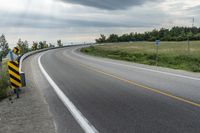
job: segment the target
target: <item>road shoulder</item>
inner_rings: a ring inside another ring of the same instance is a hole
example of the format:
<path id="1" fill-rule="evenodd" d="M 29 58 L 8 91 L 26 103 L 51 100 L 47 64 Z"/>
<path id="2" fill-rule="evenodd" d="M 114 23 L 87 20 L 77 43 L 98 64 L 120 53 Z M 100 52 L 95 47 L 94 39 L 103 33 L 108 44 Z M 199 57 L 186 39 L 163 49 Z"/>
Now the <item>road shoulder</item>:
<path id="1" fill-rule="evenodd" d="M 48 106 L 44 99 L 41 95 L 39 91 L 31 81 L 27 81 L 27 87 L 23 88 L 22 93 L 19 99 L 14 98 L 17 96 L 13 96 L 12 98 L 13 103 L 7 99 L 4 100 L 0 102 L 0 132 L 3 133 L 11 133 L 15 132 L 20 133 L 18 132 L 29 133 L 55 133 L 55 127 L 52 116 L 51 115 L 49 111 Z"/>

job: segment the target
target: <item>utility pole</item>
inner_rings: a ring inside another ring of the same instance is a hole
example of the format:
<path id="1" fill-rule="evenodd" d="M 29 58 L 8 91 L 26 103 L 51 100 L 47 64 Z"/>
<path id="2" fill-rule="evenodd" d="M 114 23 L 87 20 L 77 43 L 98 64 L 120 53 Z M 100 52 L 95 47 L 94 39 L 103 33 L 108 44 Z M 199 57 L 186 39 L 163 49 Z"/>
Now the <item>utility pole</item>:
<path id="1" fill-rule="evenodd" d="M 187 38 L 188 46 L 188 56 L 190 53 L 190 43 L 189 36 L 191 35 L 188 35 L 188 40 Z M 194 26 L 194 22 L 195 20 L 193 16 L 192 21 L 192 29 Z M 189 34 L 191 34 L 192 30 L 191 32 L 191 29 Z"/>
<path id="2" fill-rule="evenodd" d="M 195 22 L 194 16 L 192 22 L 192 27 L 194 27 L 194 20 Z"/>
<path id="3" fill-rule="evenodd" d="M 187 41 L 188 43 L 188 56 L 190 53 L 190 45 L 189 36 Z"/>
<path id="4" fill-rule="evenodd" d="M 160 44 L 160 40 L 156 40 L 155 42 L 156 50 L 156 66 L 158 66 L 158 49 Z"/>
<path id="5" fill-rule="evenodd" d="M 158 48 L 159 46 L 157 44 L 156 49 L 156 66 L 158 66 Z"/>
<path id="6" fill-rule="evenodd" d="M 2 57 L 3 59 L 2 55 L 2 51 L 0 49 L 0 73 L 2 70 Z"/>

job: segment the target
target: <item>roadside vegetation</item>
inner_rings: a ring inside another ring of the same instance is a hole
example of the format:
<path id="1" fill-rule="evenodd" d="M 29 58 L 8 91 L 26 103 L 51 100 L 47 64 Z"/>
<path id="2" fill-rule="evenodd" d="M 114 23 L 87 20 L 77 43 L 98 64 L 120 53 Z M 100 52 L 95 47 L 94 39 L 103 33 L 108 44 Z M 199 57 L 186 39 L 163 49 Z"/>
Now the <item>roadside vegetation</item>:
<path id="1" fill-rule="evenodd" d="M 121 42 L 138 41 L 154 41 L 158 39 L 162 41 L 182 41 L 191 40 L 195 41 L 196 40 L 200 40 L 200 28 L 194 27 L 177 27 L 177 26 L 170 29 L 163 28 L 159 29 L 160 30 L 154 29 L 154 30 L 142 33 L 133 32 L 128 34 L 119 35 L 115 34 L 111 34 L 107 37 L 101 33 L 100 38 L 96 39 L 96 42 L 99 43 L 104 43 Z"/>
<path id="2" fill-rule="evenodd" d="M 7 97 L 8 95 L 9 85 L 9 81 L 7 67 L 6 61 L 7 62 L 5 59 L 2 63 L 2 68 L 0 68 L 0 100 L 2 100 L 2 99 Z"/>
<path id="3" fill-rule="evenodd" d="M 139 63 L 151 65 L 156 65 L 156 47 L 154 43 L 155 42 L 147 42 L 141 41 L 139 42 L 115 43 L 97 45 L 84 48 L 81 49 L 81 51 L 87 54 L 115 59 L 122 60 Z M 191 41 L 188 49 L 188 42 L 186 41 L 174 42 L 176 41 L 167 42 L 163 42 L 161 41 L 158 52 L 157 65 L 159 66 L 185 70 L 195 72 L 200 72 L 200 41 Z"/>
<path id="4" fill-rule="evenodd" d="M 10 50 L 9 45 L 4 34 L 3 33 L 0 37 L 0 64 L 1 62 L 0 69 L 0 101 L 8 96 L 8 91 L 10 87 L 9 76 L 7 66 L 7 61 L 9 60 L 5 60 L 5 58 L 8 53 L 11 49 Z M 26 40 L 19 39 L 17 43 L 16 41 L 16 46 L 18 46 L 20 50 L 20 55 L 22 55 L 28 52 L 37 50 L 47 48 L 55 47 L 56 46 L 51 43 L 47 43 L 46 41 L 34 42 L 33 42 L 31 46 L 30 46 L 28 41 Z M 61 40 L 57 40 L 57 46 L 59 47 L 63 46 L 63 44 Z M 3 62 L 2 60 L 3 58 Z"/>

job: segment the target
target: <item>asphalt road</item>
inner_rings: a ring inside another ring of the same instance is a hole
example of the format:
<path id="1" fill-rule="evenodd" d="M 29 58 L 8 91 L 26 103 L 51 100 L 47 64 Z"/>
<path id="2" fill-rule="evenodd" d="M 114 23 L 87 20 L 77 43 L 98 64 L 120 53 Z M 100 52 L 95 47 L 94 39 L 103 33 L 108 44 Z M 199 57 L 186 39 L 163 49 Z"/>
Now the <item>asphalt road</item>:
<path id="1" fill-rule="evenodd" d="M 34 82 L 45 98 L 52 116 L 58 133 L 66 133 L 64 132 L 76 133 L 89 132 L 91 127 L 91 132 L 110 133 L 200 133 L 200 74 L 196 74 L 188 72 L 142 65 L 120 61 L 118 61 L 85 55 L 81 54 L 77 49 L 80 47 L 72 47 L 70 48 L 63 48 L 37 54 L 30 57 L 25 60 L 26 68 L 25 72 L 31 74 L 29 81 Z"/>

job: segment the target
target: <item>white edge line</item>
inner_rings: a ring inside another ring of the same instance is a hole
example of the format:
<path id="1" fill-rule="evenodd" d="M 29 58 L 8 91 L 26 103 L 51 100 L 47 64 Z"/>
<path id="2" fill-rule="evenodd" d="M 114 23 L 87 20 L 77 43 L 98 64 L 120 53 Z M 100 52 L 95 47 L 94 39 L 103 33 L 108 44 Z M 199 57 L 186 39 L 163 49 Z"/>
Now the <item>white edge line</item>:
<path id="1" fill-rule="evenodd" d="M 38 59 L 38 63 L 41 70 L 43 74 L 47 80 L 53 88 L 56 93 L 60 99 L 68 109 L 72 115 L 85 132 L 86 133 L 99 133 L 91 123 L 90 125 L 90 123 L 82 114 L 69 99 L 62 91 L 58 86 L 51 78 L 48 74 L 43 67 L 41 63 L 41 58 L 46 52 L 42 54 L 41 54 Z"/>
<path id="2" fill-rule="evenodd" d="M 98 60 L 95 60 L 95 61 L 107 63 L 111 64 L 124 66 L 132 68 L 134 68 L 147 71 L 154 72 L 167 75 L 174 76 L 176 77 L 189 79 L 194 80 L 200 81 L 200 78 L 196 78 L 188 76 L 181 75 L 167 72 L 160 71 L 146 68 L 134 66 L 127 65 L 118 63 L 111 62 Z M 82 56 L 84 55 L 78 54 L 74 51 L 77 49 L 73 49 L 75 50 L 72 50 L 72 53 L 80 57 L 85 58 L 87 57 Z M 91 57 L 90 60 L 93 60 Z"/>

